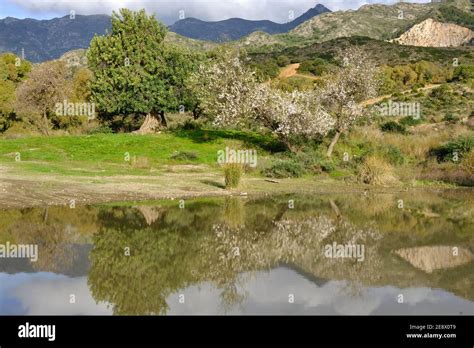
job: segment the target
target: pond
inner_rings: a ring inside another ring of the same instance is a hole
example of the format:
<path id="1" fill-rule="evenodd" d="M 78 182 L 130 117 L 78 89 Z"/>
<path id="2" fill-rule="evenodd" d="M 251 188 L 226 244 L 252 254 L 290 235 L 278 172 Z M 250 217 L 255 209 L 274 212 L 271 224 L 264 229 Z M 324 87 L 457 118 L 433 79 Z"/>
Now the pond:
<path id="1" fill-rule="evenodd" d="M 245 197 L 234 197 L 126 203 L 88 206 L 31 208 L 0 210 L 0 265 L 0 315 L 161 315 L 202 314 L 420 315 L 474 315 L 474 203 L 472 190 L 414 190 L 389 194 L 363 193 Z M 19 252 L 22 247 L 37 247 L 37 257 Z"/>

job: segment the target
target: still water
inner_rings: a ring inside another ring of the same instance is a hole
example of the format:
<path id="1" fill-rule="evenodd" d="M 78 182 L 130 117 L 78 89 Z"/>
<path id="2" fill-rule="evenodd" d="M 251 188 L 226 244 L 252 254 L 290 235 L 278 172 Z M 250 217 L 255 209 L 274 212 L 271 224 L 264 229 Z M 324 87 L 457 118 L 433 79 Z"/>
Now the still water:
<path id="1" fill-rule="evenodd" d="M 186 200 L 180 208 L 179 200 L 109 205 L 0 210 L 0 245 L 36 245 L 38 249 L 37 261 L 16 257 L 0 258 L 0 315 L 88 314 L 92 315 L 205 314 L 291 314 L 336 315 L 439 314 L 474 315 L 474 196 L 472 190 L 424 191 L 391 194 L 363 194 L 300 196 L 235 197 Z"/>

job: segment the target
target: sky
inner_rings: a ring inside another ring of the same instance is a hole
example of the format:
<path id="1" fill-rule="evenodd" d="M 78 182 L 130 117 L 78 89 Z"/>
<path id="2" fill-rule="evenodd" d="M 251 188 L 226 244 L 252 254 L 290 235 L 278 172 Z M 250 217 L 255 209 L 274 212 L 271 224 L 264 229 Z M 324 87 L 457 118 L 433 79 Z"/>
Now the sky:
<path id="1" fill-rule="evenodd" d="M 46 19 L 68 15 L 73 11 L 77 14 L 110 14 L 114 10 L 125 7 L 131 9 L 145 8 L 149 13 L 155 13 L 157 18 L 167 24 L 172 24 L 181 18 L 193 17 L 208 21 L 213 21 L 236 17 L 254 20 L 266 19 L 281 23 L 288 22 L 294 16 L 295 18 L 319 3 L 324 5 L 333 11 L 339 10 L 356 9 L 365 4 L 381 3 L 386 4 L 392 4 L 400 0 L 0 0 L 0 19 L 6 17 Z M 430 0 L 405 0 L 405 2 L 430 2 Z"/>

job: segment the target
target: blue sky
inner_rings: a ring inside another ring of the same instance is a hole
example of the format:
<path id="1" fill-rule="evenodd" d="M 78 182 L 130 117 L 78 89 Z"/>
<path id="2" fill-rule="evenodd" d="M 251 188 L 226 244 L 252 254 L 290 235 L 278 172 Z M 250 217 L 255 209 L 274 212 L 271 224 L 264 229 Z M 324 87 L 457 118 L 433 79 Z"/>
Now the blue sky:
<path id="1" fill-rule="evenodd" d="M 144 8 L 151 12 L 155 12 L 158 18 L 168 24 L 172 24 L 182 16 L 189 17 L 194 17 L 205 20 L 220 20 L 235 17 L 250 19 L 268 19 L 278 22 L 288 22 L 289 13 L 293 13 L 298 16 L 317 4 L 321 3 L 332 10 L 349 9 L 356 9 L 365 4 L 377 3 L 391 4 L 399 0 L 259 0 L 0 0 L 0 18 L 8 17 L 46 19 L 67 15 L 72 10 L 79 14 L 110 14 L 112 10 L 124 7 L 135 9 Z M 408 2 L 429 2 L 429 0 L 411 0 Z"/>

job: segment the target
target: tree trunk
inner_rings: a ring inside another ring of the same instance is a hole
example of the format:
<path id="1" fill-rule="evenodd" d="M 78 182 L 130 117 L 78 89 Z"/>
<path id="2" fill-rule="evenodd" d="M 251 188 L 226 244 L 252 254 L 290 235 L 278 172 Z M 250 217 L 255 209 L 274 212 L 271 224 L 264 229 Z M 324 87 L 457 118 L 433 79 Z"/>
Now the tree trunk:
<path id="1" fill-rule="evenodd" d="M 155 113 L 150 113 L 148 114 L 147 114 L 144 121 L 139 130 L 132 132 L 135 134 L 141 134 L 141 135 L 145 134 L 149 134 L 157 132 L 161 127 L 162 123 L 157 117 Z"/>
<path id="2" fill-rule="evenodd" d="M 160 111 L 159 116 L 160 114 L 161 125 L 165 128 L 167 128 L 167 122 L 165 117 L 165 113 L 164 111 Z"/>
<path id="3" fill-rule="evenodd" d="M 331 157 L 334 147 L 339 139 L 341 132 L 338 130 L 334 136 L 328 148 L 327 153 L 326 152 L 327 157 Z"/>
<path id="4" fill-rule="evenodd" d="M 201 116 L 201 112 L 200 108 L 194 108 L 192 114 L 193 112 L 193 119 L 196 120 Z"/>
<path id="5" fill-rule="evenodd" d="M 44 133 L 45 135 L 49 135 L 49 125 L 46 112 L 43 112 L 44 128 Z"/>

